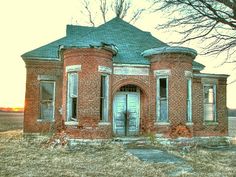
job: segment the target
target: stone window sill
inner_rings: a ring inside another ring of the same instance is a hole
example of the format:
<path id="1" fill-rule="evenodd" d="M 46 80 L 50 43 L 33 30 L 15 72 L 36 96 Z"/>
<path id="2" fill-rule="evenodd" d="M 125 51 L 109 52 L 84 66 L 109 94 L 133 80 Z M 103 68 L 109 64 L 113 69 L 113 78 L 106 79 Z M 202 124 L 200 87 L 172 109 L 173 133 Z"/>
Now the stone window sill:
<path id="1" fill-rule="evenodd" d="M 218 122 L 213 122 L 215 121 L 210 122 L 206 122 L 206 121 L 202 124 L 205 125 L 218 125 Z"/>
<path id="2" fill-rule="evenodd" d="M 73 121 L 72 121 L 65 122 L 65 125 L 72 125 L 73 126 L 78 125 L 78 122 Z"/>
<path id="3" fill-rule="evenodd" d="M 168 122 L 155 122 L 155 125 L 165 126 L 169 126 L 171 124 Z"/>
<path id="4" fill-rule="evenodd" d="M 187 122 L 186 125 L 189 126 L 193 126 L 195 124 L 192 122 Z"/>
<path id="5" fill-rule="evenodd" d="M 54 120 L 47 120 L 41 119 L 37 119 L 37 122 L 40 123 L 54 123 L 56 121 Z"/>
<path id="6" fill-rule="evenodd" d="M 107 126 L 112 124 L 109 122 L 99 122 L 98 125 L 101 126 Z"/>

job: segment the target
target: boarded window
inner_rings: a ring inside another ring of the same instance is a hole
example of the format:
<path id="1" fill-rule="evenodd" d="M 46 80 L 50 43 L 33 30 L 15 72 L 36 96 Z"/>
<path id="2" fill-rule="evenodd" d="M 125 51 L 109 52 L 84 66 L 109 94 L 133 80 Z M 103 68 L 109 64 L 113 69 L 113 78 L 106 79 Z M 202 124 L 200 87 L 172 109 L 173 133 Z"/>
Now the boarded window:
<path id="1" fill-rule="evenodd" d="M 67 116 L 67 121 L 77 121 L 77 115 L 78 109 L 77 111 L 78 105 L 77 106 L 78 100 L 78 73 L 74 73 L 68 73 L 67 84 Z"/>
<path id="2" fill-rule="evenodd" d="M 54 118 L 54 106 L 55 88 L 55 82 L 53 81 L 40 81 L 40 118 L 41 120 L 45 120 L 52 121 Z"/>
<path id="3" fill-rule="evenodd" d="M 168 81 L 167 83 L 168 79 L 166 78 L 158 78 L 157 81 L 157 117 L 159 122 L 167 122 L 168 120 Z"/>
<path id="4" fill-rule="evenodd" d="M 216 119 L 216 86 L 214 85 L 204 85 L 204 117 L 205 121 L 215 121 Z"/>
<path id="5" fill-rule="evenodd" d="M 187 81 L 187 122 L 192 122 L 192 81 L 193 80 L 189 79 Z"/>
<path id="6" fill-rule="evenodd" d="M 100 91 L 101 89 L 100 100 L 100 120 L 103 121 L 108 121 L 108 103 L 109 87 L 109 76 L 107 75 L 101 75 L 101 86 Z"/>

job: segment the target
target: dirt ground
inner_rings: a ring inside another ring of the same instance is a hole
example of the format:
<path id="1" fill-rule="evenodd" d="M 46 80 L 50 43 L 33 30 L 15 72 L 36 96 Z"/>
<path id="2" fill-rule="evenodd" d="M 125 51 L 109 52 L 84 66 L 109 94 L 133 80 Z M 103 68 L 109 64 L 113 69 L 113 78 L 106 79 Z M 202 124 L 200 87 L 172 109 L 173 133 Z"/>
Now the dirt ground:
<path id="1" fill-rule="evenodd" d="M 175 147 L 159 145 L 157 141 L 154 145 L 155 148 L 160 149 L 183 159 L 192 168 L 191 172 L 175 173 L 175 171 L 179 170 L 179 165 L 172 163 L 154 163 L 142 161 L 128 152 L 122 144 L 115 144 L 110 141 L 102 143 L 101 145 L 80 145 L 75 148 L 71 148 L 68 146 L 52 146 L 47 136 L 34 138 L 23 137 L 22 130 L 12 130 L 8 131 L 0 132 L 0 176 L 3 177 L 54 177 L 78 177 L 122 177 L 139 177 L 172 176 L 210 176 L 214 177 L 221 176 L 236 176 L 236 151 L 231 149 L 225 150 L 210 150 L 197 147 L 192 147 L 186 151 L 181 147 Z"/>

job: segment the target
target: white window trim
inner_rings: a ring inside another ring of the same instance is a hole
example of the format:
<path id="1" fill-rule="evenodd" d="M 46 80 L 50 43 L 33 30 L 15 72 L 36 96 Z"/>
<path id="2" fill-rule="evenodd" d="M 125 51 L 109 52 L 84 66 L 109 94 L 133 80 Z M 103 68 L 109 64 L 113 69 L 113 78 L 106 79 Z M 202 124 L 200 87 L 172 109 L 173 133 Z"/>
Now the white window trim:
<path id="1" fill-rule="evenodd" d="M 78 82 L 77 80 L 78 84 L 77 86 L 78 90 L 79 90 L 79 77 L 78 72 L 74 71 L 71 71 L 67 73 L 67 92 L 66 96 L 67 94 L 66 101 L 66 118 L 65 125 L 77 125 L 78 123 L 78 115 L 77 116 L 76 121 L 67 120 L 70 118 L 68 116 L 69 112 L 69 108 L 68 110 L 69 105 L 68 101 L 69 97 L 69 86 L 68 77 L 69 79 L 68 75 L 72 73 L 76 73 L 78 76 Z M 78 109 L 78 99 L 79 101 L 78 95 L 79 95 L 78 93 L 79 91 L 77 91 L 77 106 L 76 110 L 78 114 L 78 110 L 77 107 Z"/>
<path id="2" fill-rule="evenodd" d="M 160 75 L 162 76 L 158 76 L 156 80 L 156 94 L 157 92 L 156 97 L 156 121 L 160 123 L 168 123 L 169 121 L 169 111 L 168 113 L 169 107 L 169 103 L 168 105 L 169 99 L 169 81 L 168 76 L 166 76 Z M 166 120 L 165 122 L 160 122 L 160 79 L 166 79 L 166 91 L 167 107 L 167 113 L 166 111 L 167 115 Z"/>
<path id="3" fill-rule="evenodd" d="M 99 122 L 98 125 L 101 126 L 107 126 L 112 124 L 109 122 Z"/>
<path id="4" fill-rule="evenodd" d="M 195 124 L 192 122 L 187 122 L 186 125 L 189 126 L 193 126 Z"/>
<path id="5" fill-rule="evenodd" d="M 78 125 L 78 121 L 67 121 L 66 120 L 65 125 Z"/>
<path id="6" fill-rule="evenodd" d="M 66 70 L 67 74 L 69 72 L 77 72 L 82 70 L 81 67 L 81 65 L 69 65 L 71 66 L 66 66 Z"/>
<path id="7" fill-rule="evenodd" d="M 42 123 L 51 122 L 51 123 L 55 122 L 55 121 L 54 117 L 53 120 L 46 120 L 40 118 L 40 116 L 37 120 L 38 123 Z M 53 116 L 54 116 L 54 115 L 53 114 Z"/>
<path id="8" fill-rule="evenodd" d="M 98 66 L 98 72 L 109 74 L 112 74 L 112 69 L 108 67 L 104 66 Z"/>
<path id="9" fill-rule="evenodd" d="M 105 82 L 106 88 L 105 93 L 107 96 L 105 102 L 105 117 L 100 120 L 102 122 L 108 122 L 109 120 L 109 97 L 110 99 L 109 94 L 110 94 L 109 91 L 110 80 L 110 76 L 109 74 L 105 74 L 103 72 L 101 76 L 105 76 Z"/>
<path id="10" fill-rule="evenodd" d="M 170 124 L 170 122 L 155 122 L 154 125 L 163 126 L 169 126 Z"/>
<path id="11" fill-rule="evenodd" d="M 188 123 L 192 123 L 192 78 L 187 78 L 187 92 L 190 92 L 186 94 L 189 94 L 189 98 L 187 98 L 187 121 Z M 189 102 L 189 108 L 188 105 L 188 100 Z"/>
<path id="12" fill-rule="evenodd" d="M 216 111 L 217 113 L 216 106 L 217 102 L 216 102 L 217 100 L 216 99 L 217 93 L 216 95 L 217 89 L 216 84 L 214 83 L 207 83 L 209 84 L 204 83 L 203 86 L 203 115 L 204 123 L 210 123 L 208 124 L 216 122 L 215 123 L 219 122 L 218 121 L 217 119 L 217 115 Z M 205 103 L 204 100 L 205 96 L 204 89 L 205 86 L 213 86 L 213 100 L 214 104 L 213 111 L 213 116 L 214 116 L 212 121 L 206 120 L 205 119 L 205 105 L 204 107 Z"/>
<path id="13" fill-rule="evenodd" d="M 55 81 L 56 80 L 56 76 L 54 75 L 38 75 L 38 78 L 36 78 L 40 81 Z"/>
<path id="14" fill-rule="evenodd" d="M 159 76 L 163 76 L 167 77 L 171 75 L 171 71 L 168 69 L 163 69 L 161 70 L 156 70 L 152 71 L 154 72 L 154 75 Z"/>
<path id="15" fill-rule="evenodd" d="M 37 118 L 37 122 L 55 122 L 55 104 L 56 88 L 56 81 L 52 80 L 40 80 L 40 93 L 39 97 L 40 96 L 39 102 L 40 106 L 39 104 L 40 115 L 38 119 Z M 44 82 L 49 82 L 53 83 L 54 88 L 53 93 L 53 101 L 52 99 L 53 105 L 53 112 L 52 116 L 53 114 L 52 120 L 48 120 L 42 119 L 41 114 L 41 93 L 42 95 L 41 90 L 41 83 Z"/>

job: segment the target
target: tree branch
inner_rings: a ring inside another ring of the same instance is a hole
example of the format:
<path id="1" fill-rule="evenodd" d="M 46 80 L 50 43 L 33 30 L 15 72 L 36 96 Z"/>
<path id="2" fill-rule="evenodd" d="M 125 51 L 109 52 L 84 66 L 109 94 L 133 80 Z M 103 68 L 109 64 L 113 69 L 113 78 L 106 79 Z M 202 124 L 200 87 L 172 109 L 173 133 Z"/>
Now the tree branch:
<path id="1" fill-rule="evenodd" d="M 106 0 L 100 0 L 100 10 L 102 14 L 102 17 L 105 24 L 106 22 L 106 15 L 108 11 L 107 2 Z"/>
<path id="2" fill-rule="evenodd" d="M 92 17 L 92 13 L 89 6 L 89 1 L 88 0 L 84 0 L 83 3 L 83 5 L 87 12 L 89 17 L 89 22 L 94 28 L 95 24 L 94 21 Z"/>
<path id="3" fill-rule="evenodd" d="M 159 12 L 166 13 L 170 19 L 166 22 L 160 25 L 156 28 L 162 30 L 168 29 L 168 30 L 172 29 L 182 35 L 182 39 L 173 43 L 181 44 L 185 43 L 189 41 L 196 40 L 204 41 L 205 45 L 204 50 L 204 54 L 209 54 L 218 55 L 225 52 L 225 61 L 229 61 L 232 56 L 236 54 L 236 0 L 172 0 L 154 0 L 153 4 L 154 12 Z"/>

